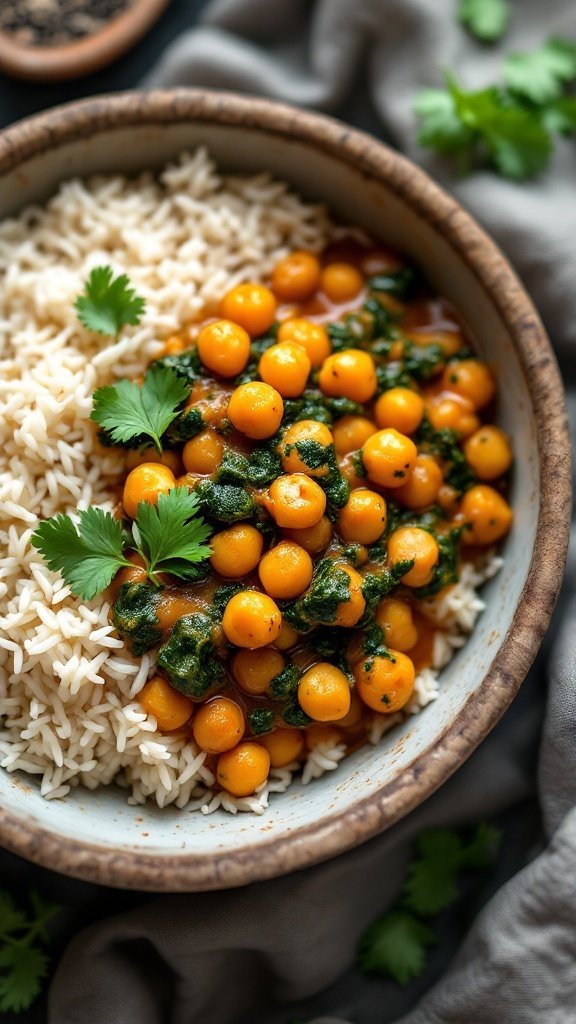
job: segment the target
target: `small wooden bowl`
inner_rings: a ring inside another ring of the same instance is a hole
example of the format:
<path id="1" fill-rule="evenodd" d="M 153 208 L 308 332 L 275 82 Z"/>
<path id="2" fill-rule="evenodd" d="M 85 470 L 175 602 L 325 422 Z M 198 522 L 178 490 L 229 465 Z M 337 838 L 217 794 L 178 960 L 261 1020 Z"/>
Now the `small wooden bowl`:
<path id="1" fill-rule="evenodd" d="M 92 73 L 120 57 L 146 33 L 167 6 L 169 0 L 134 0 L 128 9 L 114 18 L 99 31 L 76 41 L 62 45 L 48 46 L 27 45 L 16 42 L 11 34 L 0 31 L 0 71 L 17 78 L 35 81 L 55 81 L 71 79 Z"/>

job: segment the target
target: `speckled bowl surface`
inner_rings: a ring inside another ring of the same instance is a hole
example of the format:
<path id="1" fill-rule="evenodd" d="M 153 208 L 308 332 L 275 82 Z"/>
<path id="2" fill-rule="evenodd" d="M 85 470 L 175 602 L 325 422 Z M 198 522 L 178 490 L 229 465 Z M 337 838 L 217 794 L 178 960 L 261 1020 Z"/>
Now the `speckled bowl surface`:
<path id="1" fill-rule="evenodd" d="M 161 891 L 188 891 L 236 886 L 286 873 L 344 852 L 388 827 L 428 797 L 469 756 L 509 706 L 535 655 L 548 624 L 561 581 L 568 537 L 571 492 L 568 437 L 562 386 L 552 351 L 534 308 L 502 254 L 462 208 L 410 162 L 369 137 L 332 120 L 264 101 L 193 90 L 102 97 L 60 108 L 19 124 L 0 136 L 0 215 L 15 212 L 28 202 L 46 199 L 63 178 L 99 171 L 135 172 L 158 165 L 197 145 L 206 144 L 223 169 L 243 172 L 268 171 L 289 181 L 307 197 L 324 201 L 346 222 L 363 226 L 410 254 L 440 291 L 457 305 L 473 329 L 482 356 L 497 369 L 500 385 L 499 421 L 512 437 L 517 458 L 512 490 L 515 525 L 504 547 L 505 568 L 482 592 L 488 605 L 468 643 L 443 673 L 439 699 L 373 747 L 365 747 L 341 762 L 337 770 L 305 788 L 298 783 L 274 798 L 264 816 L 213 814 L 128 806 L 123 792 L 113 786 L 93 792 L 78 788 L 62 801 L 44 802 L 33 779 L 0 773 L 0 841 L 5 847 L 49 868 L 106 884 Z"/>

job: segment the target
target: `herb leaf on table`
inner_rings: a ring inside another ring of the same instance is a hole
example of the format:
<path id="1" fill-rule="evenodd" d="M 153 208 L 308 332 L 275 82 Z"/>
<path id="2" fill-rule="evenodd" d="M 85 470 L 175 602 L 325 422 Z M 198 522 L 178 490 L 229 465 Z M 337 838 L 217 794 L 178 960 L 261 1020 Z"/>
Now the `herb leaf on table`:
<path id="1" fill-rule="evenodd" d="M 124 325 L 138 325 L 145 308 L 145 300 L 137 295 L 130 283 L 129 278 L 124 273 L 115 278 L 111 267 L 107 266 L 93 268 L 85 285 L 85 292 L 76 299 L 75 306 L 80 322 L 89 330 L 109 336 L 116 336 Z"/>
<path id="2" fill-rule="evenodd" d="M 8 893 L 0 891 L 0 1012 L 5 1013 L 12 1011 L 18 1013 L 28 1008 L 40 992 L 42 979 L 47 975 L 49 957 L 41 947 L 49 942 L 46 924 L 59 908 L 46 903 L 35 893 L 29 893 L 30 913 L 18 908 Z"/>
<path id="3" fill-rule="evenodd" d="M 528 53 L 513 53 L 507 57 L 504 66 L 504 82 L 513 93 L 530 101 L 535 104 L 545 104 L 559 99 L 566 84 L 576 79 L 576 44 L 564 39 L 551 38 L 538 49 Z"/>
<path id="4" fill-rule="evenodd" d="M 401 895 L 395 906 L 376 920 L 363 935 L 358 950 L 359 967 L 364 973 L 388 976 L 402 986 L 421 975 L 426 968 L 426 949 L 435 942 L 435 933 L 426 921 L 454 903 L 457 899 L 459 874 L 462 869 L 475 869 L 489 866 L 495 860 L 501 837 L 500 831 L 492 824 L 480 823 L 471 836 L 465 837 L 459 832 L 448 828 L 431 829 L 421 833 L 416 842 L 417 855 L 409 864 Z"/>
<path id="5" fill-rule="evenodd" d="M 469 31 L 475 38 L 484 43 L 492 43 L 500 39 L 507 29 L 510 17 L 510 9 L 508 0 L 459 0 L 458 11 L 458 19 Z"/>

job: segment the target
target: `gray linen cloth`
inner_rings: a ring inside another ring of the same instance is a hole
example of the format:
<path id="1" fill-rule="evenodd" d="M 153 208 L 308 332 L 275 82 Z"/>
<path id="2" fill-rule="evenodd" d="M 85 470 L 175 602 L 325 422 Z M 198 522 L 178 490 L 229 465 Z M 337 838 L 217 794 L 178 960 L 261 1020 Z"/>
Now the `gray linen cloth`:
<path id="1" fill-rule="evenodd" d="M 573 624 L 576 612 L 569 568 L 555 636 L 549 639 L 548 692 L 538 783 L 547 846 L 491 899 L 476 919 L 458 955 L 440 981 L 413 1010 L 415 992 L 363 981 L 348 972 L 360 933 L 398 895 L 412 839 L 424 826 L 472 822 L 497 815 L 531 795 L 536 785 L 533 768 L 543 709 L 544 678 L 542 658 L 511 710 L 469 762 L 427 803 L 383 836 L 328 864 L 246 889 L 148 900 L 142 907 L 86 929 L 72 942 L 55 976 L 50 995 L 50 1024 L 283 1024 L 321 1006 L 342 1016 L 317 1018 L 314 1024 L 377 1024 L 573 1024 L 576 1020 L 576 647 Z M 472 41 L 456 23 L 454 0 L 213 0 L 200 27 L 176 40 L 146 82 L 146 86 L 199 85 L 243 91 L 337 112 L 344 110 L 362 67 L 371 102 L 389 138 L 442 179 L 494 235 L 515 264 L 540 307 L 568 377 L 576 339 L 576 153 L 571 143 L 560 146 L 550 171 L 535 182 L 517 185 L 483 172 L 458 181 L 447 166 L 418 150 L 411 106 L 418 86 L 438 84 L 442 67 L 458 69 L 466 85 L 479 86 L 495 78 L 504 50 L 534 47 L 552 33 L 576 39 L 576 0 L 524 0 L 513 5 L 512 25 L 503 44 L 488 51 Z M 333 988 L 315 1003 L 315 995 L 331 984 Z"/>

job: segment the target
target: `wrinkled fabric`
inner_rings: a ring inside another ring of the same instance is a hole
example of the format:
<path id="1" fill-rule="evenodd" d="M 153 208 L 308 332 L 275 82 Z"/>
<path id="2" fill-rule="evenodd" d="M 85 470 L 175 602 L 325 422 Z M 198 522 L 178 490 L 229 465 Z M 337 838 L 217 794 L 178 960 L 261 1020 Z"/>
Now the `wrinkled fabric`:
<path id="1" fill-rule="evenodd" d="M 287 1024 L 327 988 L 322 1005 L 338 1016 L 317 1017 L 314 1024 L 568 1024 L 576 1022 L 576 707 L 573 572 L 569 569 L 546 674 L 542 657 L 509 712 L 468 763 L 423 806 L 384 835 L 335 860 L 291 876 L 233 891 L 146 899 L 141 907 L 84 930 L 72 943 L 59 966 L 50 993 L 50 1024 Z M 516 267 L 539 306 L 567 375 L 576 345 L 576 151 L 573 143 L 560 143 L 550 170 L 536 181 L 519 185 L 482 171 L 459 181 L 450 165 L 418 149 L 411 104 L 419 86 L 441 84 L 441 68 L 452 67 L 466 86 L 480 86 L 495 79 L 505 50 L 533 48 L 551 33 L 576 38 L 575 0 L 524 0 L 513 5 L 512 24 L 502 44 L 489 49 L 476 44 L 455 21 L 455 0 L 216 0 L 207 8 L 202 26 L 185 34 L 172 45 L 144 83 L 148 86 L 195 85 L 249 92 L 338 113 L 354 94 L 357 110 L 363 106 L 358 90 L 360 68 L 368 81 L 370 107 L 378 113 L 385 135 L 444 182 L 494 235 Z M 414 991 L 401 992 L 394 986 L 375 988 L 349 974 L 359 936 L 376 915 L 389 907 L 398 895 L 414 835 L 430 825 L 456 825 L 495 817 L 530 797 L 538 786 L 547 845 L 485 905 L 447 972 L 414 1009 Z M 546 681 L 549 685 L 537 780 L 534 771 Z"/>

